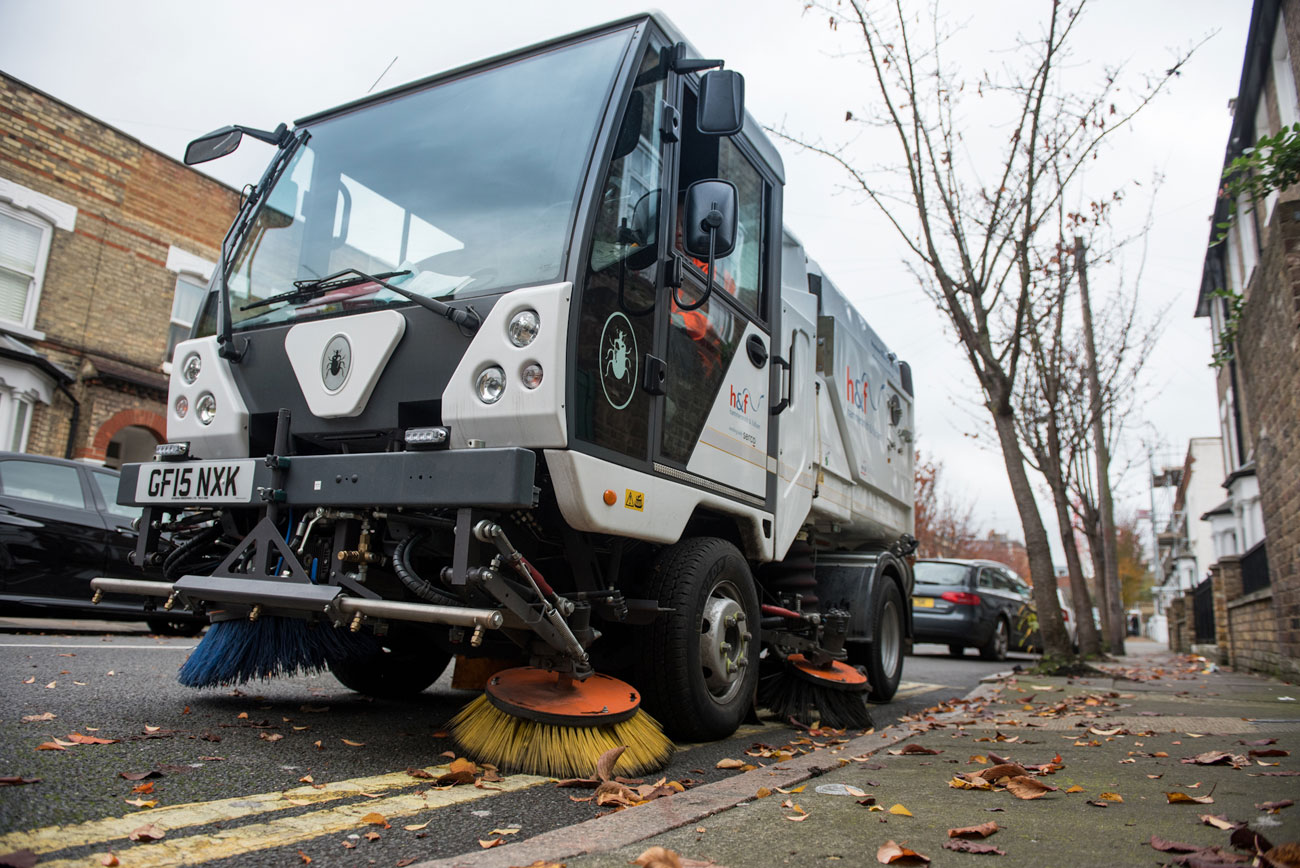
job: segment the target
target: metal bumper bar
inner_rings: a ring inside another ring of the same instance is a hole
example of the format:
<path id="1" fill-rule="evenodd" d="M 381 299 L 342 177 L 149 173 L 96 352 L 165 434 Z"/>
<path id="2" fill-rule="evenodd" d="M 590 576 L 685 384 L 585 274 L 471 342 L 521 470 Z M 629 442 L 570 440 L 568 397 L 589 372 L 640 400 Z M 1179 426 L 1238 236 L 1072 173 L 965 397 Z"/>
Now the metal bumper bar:
<path id="1" fill-rule="evenodd" d="M 174 594 L 196 601 L 261 605 L 274 609 L 289 609 L 324 612 L 332 608 L 344 615 L 361 615 L 379 619 L 409 621 L 498 630 L 503 625 L 503 615 L 499 610 L 393 601 L 342 596 L 338 587 L 330 585 L 306 585 L 295 582 L 249 579 L 226 579 L 215 577 L 185 576 L 175 583 L 102 577 L 92 579 L 91 585 L 97 592 L 130 594 L 169 598 Z"/>

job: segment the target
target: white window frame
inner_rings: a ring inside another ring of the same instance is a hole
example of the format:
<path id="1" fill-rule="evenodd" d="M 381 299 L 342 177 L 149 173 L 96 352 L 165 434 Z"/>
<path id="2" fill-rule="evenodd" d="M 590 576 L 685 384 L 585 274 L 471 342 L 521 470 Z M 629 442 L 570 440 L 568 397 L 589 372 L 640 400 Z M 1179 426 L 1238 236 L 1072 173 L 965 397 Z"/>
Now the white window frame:
<path id="1" fill-rule="evenodd" d="M 38 243 L 37 258 L 33 272 L 29 277 L 31 282 L 28 289 L 23 314 L 20 320 L 0 319 L 0 328 L 22 336 L 40 339 L 45 336 L 35 330 L 34 325 L 39 304 L 53 233 L 53 226 L 39 215 L 14 207 L 0 200 L 0 215 L 34 227 L 41 231 L 41 238 Z"/>
<path id="2" fill-rule="evenodd" d="M 1271 47 L 1272 70 L 1277 98 L 1279 122 L 1282 128 L 1288 128 L 1300 121 L 1300 94 L 1297 89 L 1286 30 L 1284 14 L 1280 9 Z"/>
<path id="3" fill-rule="evenodd" d="M 167 342 L 170 346 L 166 346 L 163 369 L 170 374 L 175 347 L 171 343 L 171 327 L 178 325 L 184 326 L 188 329 L 192 327 L 195 319 L 202 313 L 203 303 L 207 293 L 208 279 L 198 274 L 186 270 L 178 273 L 173 289 L 173 297 L 172 314 L 169 319 Z M 180 289 L 180 285 L 182 281 L 199 288 L 201 295 L 199 305 L 194 318 L 188 321 L 175 318 L 174 313 L 175 303 Z"/>
<path id="4" fill-rule="evenodd" d="M 176 274 L 177 283 L 184 277 L 207 288 L 217 264 L 173 245 L 169 248 L 166 264 L 167 270 Z M 165 356 L 161 365 L 162 371 L 170 375 L 172 368 L 171 354 L 167 352 L 166 344 L 170 342 L 170 327 L 173 323 L 181 324 L 169 318 L 168 332 L 164 342 Z M 174 282 L 172 299 L 174 306 L 176 287 Z M 200 315 L 203 308 L 200 304 Z"/>

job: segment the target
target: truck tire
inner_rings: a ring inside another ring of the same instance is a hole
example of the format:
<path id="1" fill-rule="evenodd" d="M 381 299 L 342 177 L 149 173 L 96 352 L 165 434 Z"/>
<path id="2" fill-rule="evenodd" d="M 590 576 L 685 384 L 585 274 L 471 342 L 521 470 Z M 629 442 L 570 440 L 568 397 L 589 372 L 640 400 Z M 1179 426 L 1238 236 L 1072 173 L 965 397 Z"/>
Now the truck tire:
<path id="1" fill-rule="evenodd" d="M 886 702 L 893 698 L 902 679 L 903 662 L 905 654 L 905 618 L 901 594 L 896 583 L 887 577 L 882 577 L 880 581 L 880 592 L 873 597 L 871 615 L 872 641 L 865 643 L 865 659 L 860 661 L 866 667 L 870 688 L 868 698 L 874 702 Z"/>
<path id="2" fill-rule="evenodd" d="M 995 623 L 993 631 L 986 643 L 979 648 L 980 657 L 985 660 L 1002 661 L 1006 659 L 1009 645 L 1009 628 L 1005 618 L 999 617 Z"/>
<path id="3" fill-rule="evenodd" d="M 672 738 L 693 741 L 715 740 L 732 734 L 752 708 L 759 672 L 759 604 L 750 568 L 740 551 L 732 543 L 716 538 L 686 539 L 666 548 L 655 559 L 648 582 L 648 595 L 669 611 L 641 631 L 641 652 L 636 671 L 645 709 L 656 717 Z"/>
<path id="4" fill-rule="evenodd" d="M 385 645 L 380 652 L 362 657 L 331 661 L 327 664 L 331 672 L 340 683 L 353 691 L 376 698 L 398 699 L 416 696 L 431 685 L 445 670 L 451 656 L 435 647 L 426 646 L 419 649 L 396 649 Z"/>

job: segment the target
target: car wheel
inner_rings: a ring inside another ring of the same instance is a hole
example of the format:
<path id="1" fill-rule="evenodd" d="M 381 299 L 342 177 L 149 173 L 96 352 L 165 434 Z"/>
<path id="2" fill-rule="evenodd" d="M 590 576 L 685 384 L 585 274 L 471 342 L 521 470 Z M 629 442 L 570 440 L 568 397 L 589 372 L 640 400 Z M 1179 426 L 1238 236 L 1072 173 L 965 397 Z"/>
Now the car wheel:
<path id="1" fill-rule="evenodd" d="M 948 649 L 950 656 L 957 657 L 964 656 L 965 647 L 959 644 L 949 644 Z"/>
<path id="2" fill-rule="evenodd" d="M 417 695 L 434 683 L 446 668 L 451 656 L 433 646 L 424 646 L 418 649 L 398 649 L 385 646 L 378 652 L 363 656 L 328 662 L 329 670 L 341 684 L 354 691 L 373 697 L 387 699 L 401 699 Z"/>
<path id="3" fill-rule="evenodd" d="M 1009 628 L 1005 618 L 998 618 L 995 624 L 994 630 L 988 641 L 979 649 L 981 658 L 986 660 L 1001 661 L 1006 659 L 1009 645 Z"/>
<path id="4" fill-rule="evenodd" d="M 160 617 L 146 619 L 146 623 L 150 631 L 159 635 L 185 637 L 191 637 L 198 636 L 206 626 L 205 622 L 194 620 L 172 619 Z"/>
<path id="5" fill-rule="evenodd" d="M 759 674 L 758 643 L 759 603 L 748 563 L 734 544 L 715 537 L 684 540 L 663 550 L 655 560 L 648 583 L 649 596 L 669 611 L 641 632 L 642 655 L 636 669 L 646 711 L 656 716 L 671 737 L 687 740 L 715 740 L 732 734 L 752 707 Z"/>

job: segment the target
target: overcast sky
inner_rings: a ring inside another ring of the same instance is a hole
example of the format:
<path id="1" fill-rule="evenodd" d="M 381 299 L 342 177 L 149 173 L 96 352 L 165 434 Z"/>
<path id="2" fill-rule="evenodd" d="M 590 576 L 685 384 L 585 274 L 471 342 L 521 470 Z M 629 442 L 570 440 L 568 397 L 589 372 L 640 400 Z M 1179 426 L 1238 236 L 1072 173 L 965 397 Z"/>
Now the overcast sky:
<path id="1" fill-rule="evenodd" d="M 0 69 L 175 157 L 192 137 L 232 122 L 267 128 L 364 95 L 382 75 L 379 90 L 477 59 L 643 10 L 625 0 L 593 2 L 317 2 L 68 2 L 64 0 L 0 0 Z M 1079 31 L 1070 73 L 1082 82 L 1096 79 L 1102 64 L 1124 64 L 1136 88 L 1141 73 L 1164 70 L 1175 53 L 1211 35 L 1167 92 L 1115 141 L 1097 168 L 1098 188 L 1121 176 L 1145 181 L 1158 171 L 1165 179 L 1153 207 L 1155 222 L 1140 290 L 1147 316 L 1168 310 L 1128 448 L 1131 455 L 1146 454 L 1139 437 L 1157 443 L 1167 460 L 1180 461 L 1189 437 L 1218 433 L 1207 321 L 1192 318 L 1230 117 L 1227 102 L 1236 94 L 1250 9 L 1249 0 L 1095 0 Z M 983 431 L 975 386 L 943 320 L 903 268 L 905 251 L 867 204 L 843 188 L 843 177 L 824 159 L 779 142 L 787 173 L 785 222 L 915 373 L 920 448 L 942 460 L 953 492 L 977 500 L 980 525 L 1021 535 L 997 448 Z M 845 111 L 863 116 L 872 106 L 871 83 L 820 12 L 805 12 L 799 0 L 660 0 L 658 5 L 698 49 L 746 75 L 747 108 L 761 122 L 831 143 L 852 137 Z M 984 0 L 973 4 L 951 0 L 942 6 L 957 31 L 948 55 L 969 73 L 1013 63 L 1016 32 L 1035 33 L 1049 0 Z M 271 149 L 248 140 L 235 155 L 204 167 L 235 188 L 258 178 Z M 1146 505 L 1145 466 L 1122 479 L 1119 491 L 1130 510 Z M 1151 204 L 1146 185 L 1129 188 L 1123 220 L 1141 222 Z M 973 117 L 970 133 L 988 132 L 988 119 Z M 1130 286 L 1137 271 L 1136 258 L 1122 265 Z M 1118 279 L 1113 275 L 1093 278 L 1103 291 Z"/>

